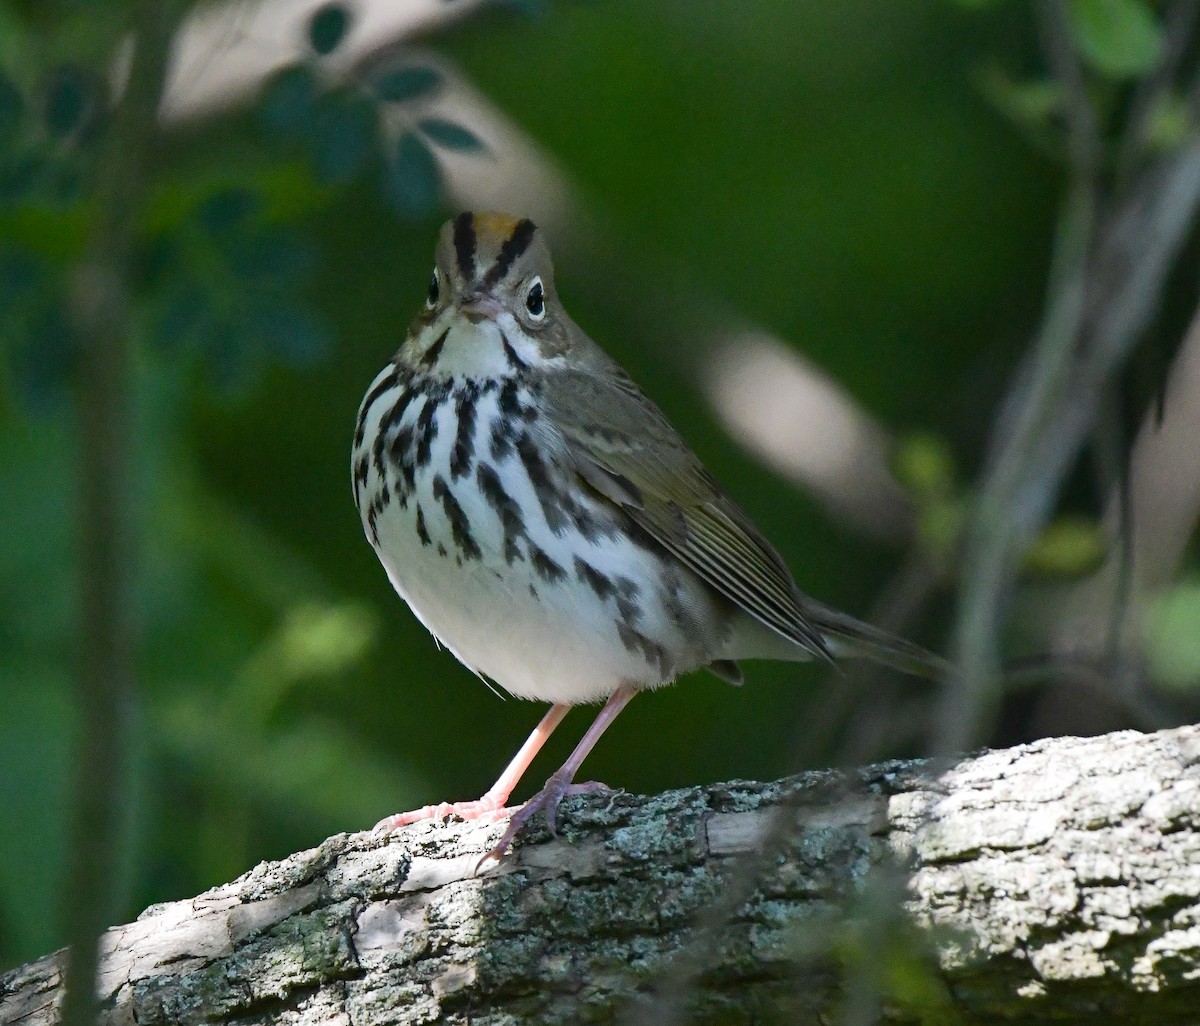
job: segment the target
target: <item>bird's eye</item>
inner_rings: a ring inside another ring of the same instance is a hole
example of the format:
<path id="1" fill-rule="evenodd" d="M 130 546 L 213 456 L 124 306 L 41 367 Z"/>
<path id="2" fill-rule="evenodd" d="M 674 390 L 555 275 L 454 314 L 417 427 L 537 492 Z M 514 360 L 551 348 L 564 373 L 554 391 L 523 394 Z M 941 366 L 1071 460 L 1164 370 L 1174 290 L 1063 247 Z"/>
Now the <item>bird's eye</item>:
<path id="1" fill-rule="evenodd" d="M 430 281 L 426 303 L 426 309 L 432 309 L 437 305 L 440 294 L 440 277 L 437 268 L 434 267 Z"/>
<path id="2" fill-rule="evenodd" d="M 545 317 L 545 299 L 543 283 L 540 277 L 534 277 L 528 288 L 525 302 L 528 313 L 533 320 L 539 321 Z"/>

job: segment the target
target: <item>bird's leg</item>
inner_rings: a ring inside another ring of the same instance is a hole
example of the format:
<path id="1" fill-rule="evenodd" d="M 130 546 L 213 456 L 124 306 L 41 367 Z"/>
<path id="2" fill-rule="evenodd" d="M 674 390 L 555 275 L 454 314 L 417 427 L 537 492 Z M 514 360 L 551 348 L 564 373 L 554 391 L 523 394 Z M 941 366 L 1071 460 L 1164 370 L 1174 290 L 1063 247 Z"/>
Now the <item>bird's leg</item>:
<path id="1" fill-rule="evenodd" d="M 532 817 L 539 811 L 543 811 L 550 833 L 555 834 L 555 817 L 557 808 L 564 796 L 603 789 L 604 785 L 594 782 L 576 784 L 572 782 L 581 765 L 605 731 L 637 692 L 636 688 L 623 684 L 612 694 L 575 749 L 564 763 L 547 781 L 543 789 L 513 813 L 508 827 L 499 842 L 482 858 L 481 863 L 490 858 L 500 860 L 512 842 Z"/>
<path id="2" fill-rule="evenodd" d="M 451 815 L 467 820 L 500 818 L 509 811 L 505 807 L 505 803 L 538 752 L 571 708 L 557 703 L 550 708 L 491 788 L 477 800 L 429 805 L 419 809 L 387 817 L 375 826 L 375 830 L 384 832 L 429 818 L 442 818 Z"/>

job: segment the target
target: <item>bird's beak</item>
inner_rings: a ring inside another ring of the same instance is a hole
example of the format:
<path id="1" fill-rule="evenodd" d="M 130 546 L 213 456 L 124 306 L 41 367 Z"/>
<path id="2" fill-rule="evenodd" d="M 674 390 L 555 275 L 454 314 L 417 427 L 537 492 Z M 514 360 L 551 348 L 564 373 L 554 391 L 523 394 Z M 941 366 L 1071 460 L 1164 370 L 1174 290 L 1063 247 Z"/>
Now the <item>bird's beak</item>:
<path id="1" fill-rule="evenodd" d="M 489 295 L 468 296 L 459 306 L 460 313 L 468 319 L 471 323 L 476 324 L 486 321 L 495 321 L 503 309 L 502 304 Z"/>

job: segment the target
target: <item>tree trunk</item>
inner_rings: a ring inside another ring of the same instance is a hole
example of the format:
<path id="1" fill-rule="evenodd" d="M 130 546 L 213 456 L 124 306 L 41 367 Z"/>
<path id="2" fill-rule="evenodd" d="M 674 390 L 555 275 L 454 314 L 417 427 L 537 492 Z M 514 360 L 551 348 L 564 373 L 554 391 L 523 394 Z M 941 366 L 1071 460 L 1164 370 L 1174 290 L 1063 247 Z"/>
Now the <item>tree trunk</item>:
<path id="1" fill-rule="evenodd" d="M 1123 732 L 1090 739 L 1061 738 L 946 762 L 898 761 L 845 773 L 816 771 L 773 783 L 733 782 L 643 797 L 618 793 L 566 801 L 559 838 L 534 830 L 503 864 L 474 869 L 500 825 L 427 823 L 386 836 L 341 835 L 191 899 L 151 907 L 135 923 L 109 930 L 103 946 L 101 993 L 105 1023 L 476 1024 L 613 1022 L 790 1023 L 862 1022 L 1180 1023 L 1200 1020 L 1200 726 L 1146 734 Z M 61 952 L 0 977 L 0 1022 L 36 1026 L 55 1022 L 64 960 Z"/>

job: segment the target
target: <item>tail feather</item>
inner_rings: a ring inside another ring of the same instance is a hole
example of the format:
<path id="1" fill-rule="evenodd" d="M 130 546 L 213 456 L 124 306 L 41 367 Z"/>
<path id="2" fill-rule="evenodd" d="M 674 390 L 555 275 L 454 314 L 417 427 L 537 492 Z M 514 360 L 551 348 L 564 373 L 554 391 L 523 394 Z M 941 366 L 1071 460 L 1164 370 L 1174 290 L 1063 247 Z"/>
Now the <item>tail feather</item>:
<path id="1" fill-rule="evenodd" d="M 930 679 L 943 679 L 952 672 L 952 663 L 921 647 L 832 608 L 810 600 L 806 604 L 805 612 L 823 636 L 835 656 L 865 658 L 905 673 Z"/>

